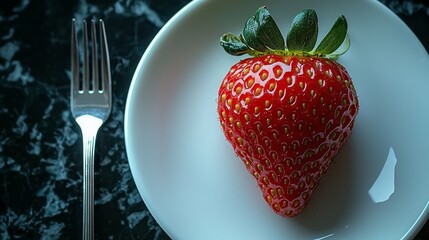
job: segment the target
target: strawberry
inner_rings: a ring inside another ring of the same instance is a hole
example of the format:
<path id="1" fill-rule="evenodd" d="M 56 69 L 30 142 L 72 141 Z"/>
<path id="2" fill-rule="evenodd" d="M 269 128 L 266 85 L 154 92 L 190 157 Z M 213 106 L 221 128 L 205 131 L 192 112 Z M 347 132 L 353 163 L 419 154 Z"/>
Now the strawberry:
<path id="1" fill-rule="evenodd" d="M 310 9 L 302 11 L 295 17 L 285 41 L 278 27 L 265 6 L 260 8 L 246 23 L 243 32 L 238 36 L 231 33 L 224 34 L 219 42 L 226 52 L 233 55 L 250 54 L 249 58 L 244 59 L 233 65 L 221 83 L 218 94 L 217 109 L 221 126 L 225 136 L 232 146 L 236 154 L 256 180 L 268 205 L 278 214 L 285 217 L 294 217 L 304 209 L 325 172 L 342 146 L 350 136 L 358 110 L 358 98 L 352 81 L 346 69 L 334 60 L 348 49 L 350 43 L 347 34 L 347 22 L 344 16 L 340 16 L 334 23 L 332 28 L 315 49 L 319 29 L 316 11 Z M 342 50 L 336 50 L 342 46 Z"/>

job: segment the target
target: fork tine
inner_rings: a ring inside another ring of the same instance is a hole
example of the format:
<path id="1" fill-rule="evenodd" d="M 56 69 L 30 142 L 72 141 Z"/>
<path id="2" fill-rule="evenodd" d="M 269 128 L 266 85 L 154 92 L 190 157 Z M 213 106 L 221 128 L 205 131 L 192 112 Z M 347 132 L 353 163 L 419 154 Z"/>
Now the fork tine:
<path id="1" fill-rule="evenodd" d="M 111 89 L 111 85 L 110 66 L 109 53 L 107 43 L 105 28 L 104 23 L 102 19 L 99 20 L 100 24 L 100 35 L 101 55 L 101 81 L 101 91 L 107 91 L 110 97 Z"/>
<path id="2" fill-rule="evenodd" d="M 77 41 L 76 20 L 72 19 L 71 49 L 71 97 L 79 91 L 79 57 Z"/>
<path id="3" fill-rule="evenodd" d="M 97 39 L 96 32 L 95 21 L 93 18 L 91 21 L 91 28 L 92 48 L 92 77 L 91 81 L 92 85 L 92 91 L 99 91 L 99 73 L 98 62 Z"/>
<path id="4" fill-rule="evenodd" d="M 87 92 L 89 89 L 90 82 L 89 67 L 89 60 L 88 43 L 87 24 L 86 20 L 83 20 L 83 35 L 82 33 L 83 41 L 83 71 L 82 86 L 82 90 L 83 92 Z"/>

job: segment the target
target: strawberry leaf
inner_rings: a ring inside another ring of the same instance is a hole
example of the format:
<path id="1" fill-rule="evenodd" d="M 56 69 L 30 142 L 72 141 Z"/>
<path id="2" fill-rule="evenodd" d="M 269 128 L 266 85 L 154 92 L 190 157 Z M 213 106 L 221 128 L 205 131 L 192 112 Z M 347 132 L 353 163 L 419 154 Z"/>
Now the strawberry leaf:
<path id="1" fill-rule="evenodd" d="M 269 50 L 285 50 L 285 44 L 284 39 L 277 25 L 272 17 L 269 13 L 266 7 L 260 7 L 257 11 L 255 15 L 248 19 L 245 25 L 242 36 L 246 44 L 251 48 L 258 51 L 263 52 Z"/>
<path id="2" fill-rule="evenodd" d="M 326 36 L 324 37 L 315 51 L 316 54 L 326 55 L 332 53 L 339 48 L 344 41 L 346 37 L 347 33 L 347 23 L 346 19 L 342 14 L 334 23 L 332 27 Z"/>
<path id="3" fill-rule="evenodd" d="M 260 41 L 268 48 L 272 50 L 285 50 L 285 42 L 283 37 L 277 25 L 265 6 L 258 9 L 255 15 L 255 20 L 258 25 L 257 30 L 256 28 L 256 33 Z"/>
<path id="4" fill-rule="evenodd" d="M 242 55 L 248 53 L 249 49 L 246 44 L 244 44 L 240 38 L 232 33 L 227 33 L 222 36 L 220 40 L 220 44 L 224 49 L 229 54 L 237 56 Z"/>
<path id="5" fill-rule="evenodd" d="M 318 22 L 317 15 L 315 11 L 311 9 L 307 9 L 302 11 L 296 15 L 294 19 L 288 34 L 286 42 L 289 51 L 294 52 L 308 53 L 312 51 L 316 43 L 318 34 Z"/>
<path id="6" fill-rule="evenodd" d="M 248 54 L 253 57 L 262 55 L 273 54 L 285 56 L 291 56 L 295 55 L 302 56 L 314 56 L 332 59 L 336 59 L 347 51 L 350 45 L 350 40 L 347 34 L 347 22 L 345 16 L 340 16 L 334 23 L 331 29 L 322 40 L 319 45 L 315 49 L 318 35 L 318 18 L 316 12 L 310 8 L 302 11 L 297 14 L 292 23 L 286 38 L 286 42 L 279 28 L 265 6 L 258 8 L 255 14 L 248 19 L 241 34 L 235 35 L 232 33 L 226 33 L 220 39 L 220 44 L 228 54 L 239 56 L 238 55 Z"/>
<path id="7" fill-rule="evenodd" d="M 344 42 L 342 45 L 342 47 L 333 52 L 333 53 L 325 55 L 326 58 L 329 58 L 334 60 L 339 59 L 337 58 L 347 52 L 350 46 L 350 39 L 348 35 L 346 35 Z"/>
<path id="8" fill-rule="evenodd" d="M 242 34 L 245 41 L 246 45 L 255 50 L 262 51 L 262 52 L 266 50 L 268 50 L 267 49 L 263 43 L 262 43 L 258 37 L 258 31 L 259 25 L 254 16 L 250 18 L 249 18 L 246 23 Z"/>

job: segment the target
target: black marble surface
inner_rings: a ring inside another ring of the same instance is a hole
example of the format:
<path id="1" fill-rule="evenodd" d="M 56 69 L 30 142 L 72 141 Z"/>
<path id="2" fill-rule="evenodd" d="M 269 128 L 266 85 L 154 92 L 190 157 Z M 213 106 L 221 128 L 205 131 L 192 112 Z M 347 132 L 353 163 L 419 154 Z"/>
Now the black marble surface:
<path id="1" fill-rule="evenodd" d="M 113 85 L 113 111 L 111 117 L 98 133 L 96 157 L 95 227 L 97 239 L 169 239 L 145 207 L 133 181 L 126 156 L 124 138 L 124 111 L 129 84 L 138 62 L 146 47 L 164 24 L 190 0 L 90 0 L 68 1 L 42 0 L 0 1 L 0 207 L 0 239 L 81 239 L 82 147 L 80 131 L 69 111 L 70 47 L 70 24 L 73 17 L 80 20 L 88 16 L 94 16 L 105 20 L 110 50 Z M 398 0 L 380 0 L 401 17 L 415 33 L 429 51 L 429 5 L 426 1 Z M 415 239 L 429 239 L 429 223 L 427 223 Z"/>

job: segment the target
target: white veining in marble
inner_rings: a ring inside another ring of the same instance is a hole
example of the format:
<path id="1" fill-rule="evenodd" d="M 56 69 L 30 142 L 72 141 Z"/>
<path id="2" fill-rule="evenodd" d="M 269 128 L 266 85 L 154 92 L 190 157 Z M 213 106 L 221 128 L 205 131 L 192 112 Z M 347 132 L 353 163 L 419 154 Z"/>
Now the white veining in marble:
<path id="1" fill-rule="evenodd" d="M 0 58 L 4 60 L 4 64 L 0 64 L 0 71 L 4 71 L 7 72 L 7 76 L 0 77 L 5 80 L 11 82 L 15 82 L 20 81 L 21 85 L 25 85 L 28 83 L 33 81 L 34 79 L 28 72 L 23 69 L 21 62 L 14 59 L 15 54 L 20 50 L 19 44 L 13 41 L 9 41 L 0 47 Z"/>
<path id="2" fill-rule="evenodd" d="M 155 230 L 154 239 L 158 239 L 161 233 L 161 228 L 156 225 L 155 222 L 154 218 L 152 217 L 148 211 L 137 211 L 139 212 L 134 212 L 127 217 L 128 223 L 129 228 L 132 229 L 140 222 L 146 218 L 148 218 L 148 224 L 149 230 Z"/>
<path id="3" fill-rule="evenodd" d="M 23 0 L 19 3 L 21 4 L 13 8 L 13 11 L 18 12 L 20 12 L 26 9 L 28 6 L 30 2 L 30 0 Z"/>
<path id="4" fill-rule="evenodd" d="M 1 39 L 4 40 L 8 40 L 12 38 L 15 32 L 15 29 L 11 28 L 7 30 L 8 32 L 4 34 L 6 35 L 1 36 Z"/>
<path id="5" fill-rule="evenodd" d="M 7 42 L 6 44 L 1 47 L 0 48 L 0 57 L 7 61 L 5 62 L 10 62 L 12 58 L 15 54 L 20 48 L 18 44 L 14 42 Z M 8 34 L 7 38 L 11 37 Z"/>
<path id="6" fill-rule="evenodd" d="M 58 196 L 55 191 L 55 184 L 56 183 L 52 182 L 51 183 L 43 187 L 43 188 L 36 192 L 36 196 L 40 197 L 44 197 L 46 198 L 46 202 L 42 213 L 43 217 L 52 217 L 60 214 L 67 210 L 67 208 L 69 204 Z"/>
<path id="7" fill-rule="evenodd" d="M 127 17 L 144 16 L 153 24 L 157 27 L 162 27 L 165 23 L 154 10 L 150 8 L 148 4 L 144 1 L 140 0 L 118 0 L 110 7 L 104 10 L 100 9 L 98 6 L 89 3 L 85 0 L 80 0 L 78 9 L 74 16 L 78 22 L 89 16 L 96 15 L 100 13 L 104 13 L 106 15 L 113 12 L 115 14 Z M 78 31 L 80 28 L 78 26 Z"/>
<path id="8" fill-rule="evenodd" d="M 29 137 L 30 137 L 30 141 L 27 148 L 27 152 L 28 154 L 37 156 L 40 154 L 41 150 L 41 142 L 43 135 L 38 128 L 38 124 L 35 124 L 33 128 L 31 130 Z"/>
<path id="9" fill-rule="evenodd" d="M 39 231 L 41 234 L 41 240 L 52 240 L 61 239 L 61 232 L 65 225 L 64 223 L 60 223 L 52 222 L 52 223 L 48 225 L 44 224 L 41 225 L 39 229 Z"/>
<path id="10" fill-rule="evenodd" d="M 0 110 L 0 114 L 8 117 L 9 129 L 0 129 L 0 171 L 5 182 L 3 188 L 1 199 L 6 205 L 4 209 L 0 208 L 0 240 L 24 238 L 30 233 L 37 239 L 69 239 L 65 231 L 70 234 L 70 217 L 76 215 L 76 206 L 80 205 L 81 197 L 77 192 L 81 189 L 82 179 L 80 168 L 82 155 L 72 149 L 80 146 L 81 136 L 79 129 L 70 114 L 68 93 L 66 89 L 70 80 L 70 69 L 53 71 L 64 73 L 61 77 L 55 76 L 55 82 L 40 75 L 40 65 L 30 65 L 35 60 L 26 55 L 34 48 L 23 36 L 22 29 L 15 26 L 22 14 L 29 14 L 29 8 L 34 7 L 32 0 L 22 0 L 16 2 L 9 15 L 0 12 L 0 23 L 10 26 L 0 33 L 0 84 L 18 95 L 19 100 L 4 102 L 4 95 L 0 96 L 1 103 L 6 103 Z M 114 206 L 115 216 L 127 232 L 134 228 L 136 233 L 142 231 L 156 239 L 164 232 L 146 209 L 133 181 L 125 151 L 123 125 L 125 95 L 113 97 L 114 110 L 110 119 L 99 131 L 105 138 L 117 139 L 108 146 L 98 146 L 104 148 L 105 154 L 100 154 L 97 168 L 104 172 L 95 177 L 100 180 L 112 176 L 118 179 L 105 185 L 100 181 L 100 186 L 96 191 L 95 202 L 102 210 Z M 80 0 L 75 5 L 77 10 L 73 16 L 78 20 L 93 16 L 104 16 L 107 20 L 111 17 L 139 18 L 160 29 L 165 21 L 143 0 L 119 0 L 102 8 L 85 0 Z M 121 74 L 133 64 L 127 56 L 116 56 L 112 61 L 113 74 Z M 24 192 L 29 198 L 17 204 L 23 204 L 22 208 L 15 205 L 16 192 L 7 178 L 20 181 Z M 66 39 L 54 29 L 49 44 L 54 49 L 68 44 L 68 35 Z M 19 157 L 8 149 L 15 142 L 26 142 L 22 145 L 13 149 L 19 149 Z M 55 14 L 52 8 L 54 4 L 46 2 L 45 15 Z M 107 239 L 117 239 L 119 234 L 113 231 Z"/>
<path id="11" fill-rule="evenodd" d="M 118 0 L 114 5 L 114 9 L 115 13 L 119 15 L 130 16 L 146 16 L 148 20 L 158 27 L 162 27 L 165 24 L 161 19 L 156 12 L 149 7 L 148 4 L 143 1 L 139 0 L 128 0 L 124 1 Z"/>
<path id="12" fill-rule="evenodd" d="M 5 62 L 2 64 L 0 64 L 0 72 L 7 72 L 7 76 L 0 77 L 0 80 L 3 79 L 7 81 L 12 82 L 20 81 L 22 85 L 26 85 L 28 83 L 33 81 L 34 79 L 23 67 L 20 61 L 13 58 L 20 49 L 20 44 L 13 40 L 15 32 L 15 28 L 11 28 L 2 34 L 0 38 L 4 40 L 11 40 L 0 46 L 0 58 Z M 29 0 L 22 0 L 19 6 L 12 9 L 15 14 L 6 18 L 2 16 L 0 18 L 0 22 L 7 21 L 11 21 L 17 18 L 19 13 L 26 9 L 29 3 Z"/>
<path id="13" fill-rule="evenodd" d="M 428 15 L 429 15 L 429 7 L 422 3 L 415 2 L 411 0 L 403 0 L 405 1 L 393 0 L 388 2 L 388 4 L 386 0 L 381 0 L 384 4 L 393 10 L 396 14 L 400 14 L 407 15 L 407 16 L 412 15 L 421 11 Z"/>

